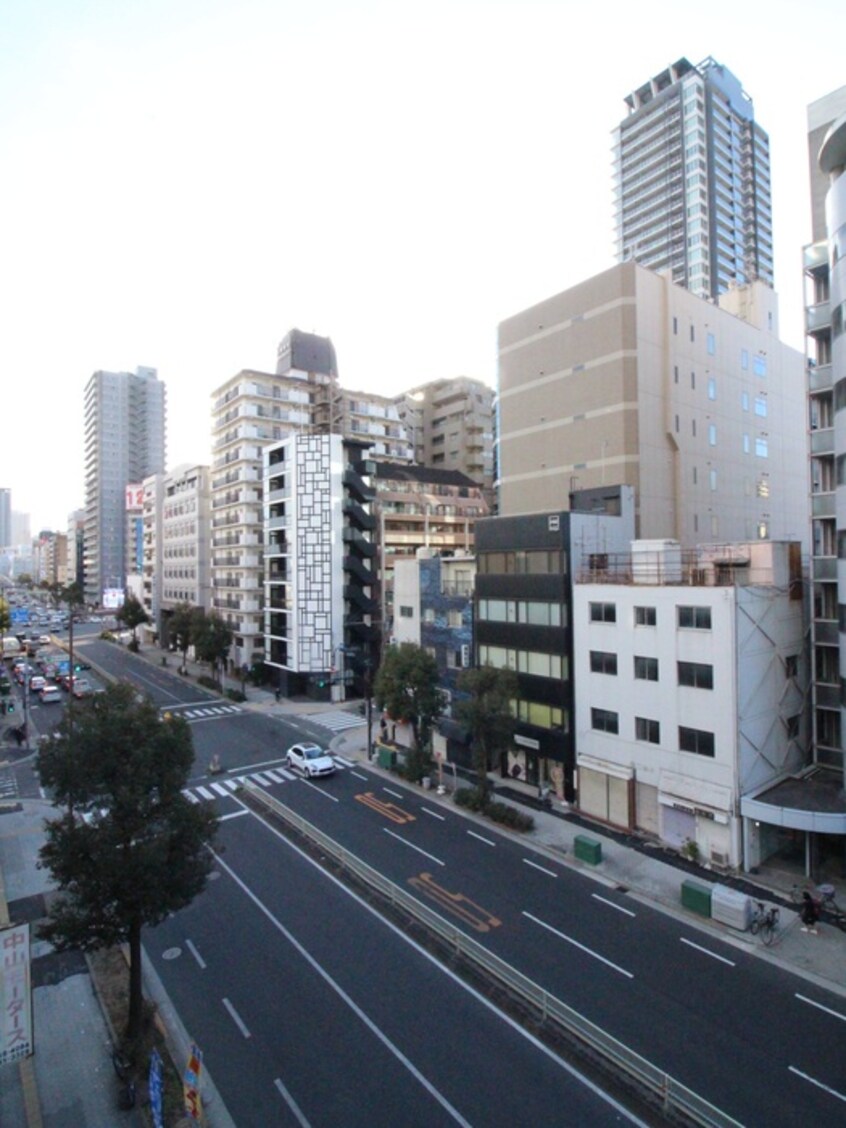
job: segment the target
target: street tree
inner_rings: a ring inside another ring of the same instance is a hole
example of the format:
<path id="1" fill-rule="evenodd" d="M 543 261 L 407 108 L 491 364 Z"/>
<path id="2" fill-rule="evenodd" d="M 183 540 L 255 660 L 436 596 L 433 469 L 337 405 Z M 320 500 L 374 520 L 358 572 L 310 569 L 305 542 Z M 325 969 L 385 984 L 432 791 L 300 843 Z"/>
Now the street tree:
<path id="1" fill-rule="evenodd" d="M 187 653 L 193 641 L 197 624 L 199 620 L 198 613 L 202 610 L 187 602 L 177 604 L 168 620 L 168 641 L 173 644 L 182 656 L 181 671 L 185 673 L 187 658 Z"/>
<path id="2" fill-rule="evenodd" d="M 10 631 L 11 625 L 11 614 L 9 604 L 5 598 L 0 597 L 0 632 L 4 636 Z"/>
<path id="3" fill-rule="evenodd" d="M 457 688 L 462 697 L 455 700 L 453 708 L 454 716 L 469 728 L 476 771 L 480 805 L 486 805 L 488 798 L 488 773 L 501 756 L 511 746 L 516 723 L 511 704 L 518 696 L 516 675 L 512 670 L 485 666 L 463 670 L 457 680 Z"/>
<path id="4" fill-rule="evenodd" d="M 435 658 L 421 647 L 411 642 L 388 648 L 374 681 L 374 693 L 378 708 L 386 710 L 394 720 L 408 724 L 412 729 L 413 745 L 406 772 L 409 777 L 418 781 L 426 773 L 431 757 L 431 739 L 434 725 L 446 706 L 446 696 L 439 686 L 439 674 Z"/>
<path id="5" fill-rule="evenodd" d="M 156 707 L 128 684 L 117 683 L 75 711 L 72 731 L 67 719 L 59 727 L 57 736 L 44 744 L 38 755 L 39 776 L 62 814 L 46 823 L 46 841 L 40 852 L 40 865 L 48 869 L 59 891 L 39 934 L 59 950 L 78 949 L 90 951 L 125 943 L 129 949 L 129 1014 L 126 1032 L 127 1045 L 133 1045 L 141 1032 L 143 1005 L 141 970 L 141 931 L 189 904 L 203 889 L 214 862 L 211 846 L 217 829 L 217 818 L 209 804 L 192 804 L 183 793 L 195 758 L 189 724 L 177 715 L 162 720 Z"/>
<path id="6" fill-rule="evenodd" d="M 193 629 L 193 641 L 197 658 L 210 664 L 214 681 L 219 681 L 218 672 L 219 668 L 224 668 L 233 640 L 233 631 L 220 616 L 213 612 L 196 616 Z"/>
<path id="7" fill-rule="evenodd" d="M 132 630 L 132 639 L 130 645 L 131 649 L 137 651 L 139 646 L 137 636 L 137 627 L 152 621 L 140 601 L 131 593 L 127 593 L 122 607 L 117 611 L 115 616 L 116 620 L 127 628 Z"/>

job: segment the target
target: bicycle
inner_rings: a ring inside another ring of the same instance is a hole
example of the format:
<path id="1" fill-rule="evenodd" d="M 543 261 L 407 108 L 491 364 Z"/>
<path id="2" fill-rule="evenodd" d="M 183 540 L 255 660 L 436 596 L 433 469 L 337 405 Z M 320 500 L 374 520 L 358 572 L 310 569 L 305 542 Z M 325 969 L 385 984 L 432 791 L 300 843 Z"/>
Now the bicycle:
<path id="1" fill-rule="evenodd" d="M 763 901 L 757 901 L 753 916 L 750 925 L 750 930 L 753 935 L 761 934 L 761 939 L 766 946 L 771 946 L 778 928 L 779 918 L 779 909 L 775 906 L 766 907 Z"/>

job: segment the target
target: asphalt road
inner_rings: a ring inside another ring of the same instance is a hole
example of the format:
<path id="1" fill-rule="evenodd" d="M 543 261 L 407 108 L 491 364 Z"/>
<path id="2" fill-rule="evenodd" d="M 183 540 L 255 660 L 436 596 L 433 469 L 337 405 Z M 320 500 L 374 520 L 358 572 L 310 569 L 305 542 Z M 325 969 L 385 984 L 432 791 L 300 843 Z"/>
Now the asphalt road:
<path id="1" fill-rule="evenodd" d="M 194 904 L 145 936 L 145 947 L 183 1021 L 201 1047 L 219 1093 L 239 1128 L 279 1125 L 343 1125 L 347 1128 L 450 1125 L 579 1124 L 602 1125 L 637 1122 L 452 976 L 251 813 L 223 822 L 218 877 Z"/>

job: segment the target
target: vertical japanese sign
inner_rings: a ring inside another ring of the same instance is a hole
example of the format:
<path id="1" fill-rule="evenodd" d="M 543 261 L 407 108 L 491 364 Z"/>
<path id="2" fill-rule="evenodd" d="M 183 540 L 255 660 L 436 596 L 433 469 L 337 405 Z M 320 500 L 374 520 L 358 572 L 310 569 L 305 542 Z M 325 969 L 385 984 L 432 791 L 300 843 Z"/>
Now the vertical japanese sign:
<path id="1" fill-rule="evenodd" d="M 188 1118 L 199 1121 L 201 1117 L 201 1102 L 199 1090 L 202 1067 L 202 1053 L 196 1044 L 192 1044 L 188 1062 L 183 1079 L 184 1103 L 185 1114 Z"/>
<path id="2" fill-rule="evenodd" d="M 0 1021 L 0 1065 L 27 1057 L 34 1052 L 33 1040 L 30 968 L 30 937 L 28 924 L 22 924 L 0 931 Z"/>
<path id="3" fill-rule="evenodd" d="M 153 1049 L 150 1056 L 149 1077 L 149 1092 L 150 1106 L 154 1128 L 163 1128 L 163 1093 L 162 1060 L 157 1050 Z"/>

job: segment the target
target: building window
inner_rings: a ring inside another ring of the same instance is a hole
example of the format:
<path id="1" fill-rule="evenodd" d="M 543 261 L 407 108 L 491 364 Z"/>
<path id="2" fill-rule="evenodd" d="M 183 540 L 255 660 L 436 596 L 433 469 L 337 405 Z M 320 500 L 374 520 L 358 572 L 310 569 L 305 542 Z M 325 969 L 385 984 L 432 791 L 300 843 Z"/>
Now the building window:
<path id="1" fill-rule="evenodd" d="M 715 335 L 709 331 L 707 334 L 707 351 L 709 355 L 715 355 L 716 350 Z"/>
<path id="2" fill-rule="evenodd" d="M 653 606 L 636 606 L 634 610 L 635 614 L 635 626 L 655 626 L 657 621 L 656 616 L 656 608 Z"/>
<path id="3" fill-rule="evenodd" d="M 748 411 L 750 404 L 749 395 L 748 391 L 743 390 L 745 391 L 741 391 L 741 405 L 743 411 Z"/>
<path id="4" fill-rule="evenodd" d="M 713 733 L 702 730 L 679 726 L 679 751 L 691 753 L 712 758 L 715 756 L 715 742 Z"/>
<path id="5" fill-rule="evenodd" d="M 753 360 L 753 371 L 756 376 L 761 377 L 765 377 L 767 374 L 767 364 L 766 357 L 762 355 L 756 355 Z"/>
<path id="6" fill-rule="evenodd" d="M 690 328 L 690 341 L 693 342 L 695 341 L 695 330 L 693 325 L 691 325 Z"/>
<path id="7" fill-rule="evenodd" d="M 598 602 L 590 602 L 590 622 L 599 622 L 616 623 L 616 604 L 612 603 Z"/>
<path id="8" fill-rule="evenodd" d="M 706 606 L 697 606 L 679 605 L 677 609 L 677 623 L 680 628 L 689 628 L 711 630 L 711 608 Z"/>
<path id="9" fill-rule="evenodd" d="M 654 657 L 641 656 L 634 655 L 634 678 L 640 680 L 659 681 L 659 668 L 658 659 Z"/>
<path id="10" fill-rule="evenodd" d="M 786 724 L 788 738 L 795 739 L 799 737 L 801 716 L 799 713 L 788 718 Z"/>
<path id="11" fill-rule="evenodd" d="M 435 613 L 433 608 L 425 608 L 423 615 L 423 619 L 424 623 L 429 624 L 433 624 L 435 621 Z"/>
<path id="12" fill-rule="evenodd" d="M 708 399 L 714 401 L 717 397 L 717 392 L 716 379 L 713 377 L 708 377 L 707 390 Z"/>
<path id="13" fill-rule="evenodd" d="M 717 428 L 715 423 L 710 423 L 708 429 L 708 441 L 710 446 L 715 446 L 717 442 Z"/>
<path id="14" fill-rule="evenodd" d="M 750 451 L 750 437 L 748 433 L 743 433 L 742 439 L 743 453 L 748 454 Z"/>
<path id="15" fill-rule="evenodd" d="M 591 725 L 593 730 L 613 734 L 618 734 L 619 728 L 618 713 L 607 710 L 598 708 L 591 708 Z"/>
<path id="16" fill-rule="evenodd" d="M 412 606 L 402 605 L 399 607 L 400 617 L 405 618 L 413 618 L 414 610 Z"/>
<path id="17" fill-rule="evenodd" d="M 768 458 L 768 438 L 763 436 L 758 436 L 755 440 L 755 453 L 757 457 Z"/>
<path id="18" fill-rule="evenodd" d="M 678 661 L 677 665 L 678 683 L 681 686 L 713 690 L 713 667 L 709 664 L 697 663 L 685 661 Z"/>
<path id="19" fill-rule="evenodd" d="M 717 470 L 712 468 L 709 472 L 709 483 L 711 491 L 717 491 Z"/>
<path id="20" fill-rule="evenodd" d="M 797 677 L 799 672 L 799 656 L 795 654 L 785 656 L 785 675 L 789 678 Z"/>
<path id="21" fill-rule="evenodd" d="M 691 389 L 695 391 L 696 383 L 696 375 L 693 370 L 691 373 Z"/>
<path id="22" fill-rule="evenodd" d="M 741 368 L 744 370 L 748 370 L 749 366 L 749 355 L 748 350 L 744 348 L 745 349 L 741 349 Z"/>
<path id="23" fill-rule="evenodd" d="M 447 617 L 448 621 L 448 626 L 451 628 L 460 628 L 462 625 L 462 612 L 459 610 L 450 610 Z"/>
<path id="24" fill-rule="evenodd" d="M 660 723 L 656 720 L 639 717 L 635 717 L 635 736 L 637 740 L 656 744 L 660 744 Z"/>
<path id="25" fill-rule="evenodd" d="M 767 401 L 766 396 L 756 396 L 754 410 L 756 415 L 760 417 L 767 417 Z"/>
<path id="26" fill-rule="evenodd" d="M 590 653 L 590 672 L 617 676 L 617 657 L 616 653 L 592 650 Z"/>

